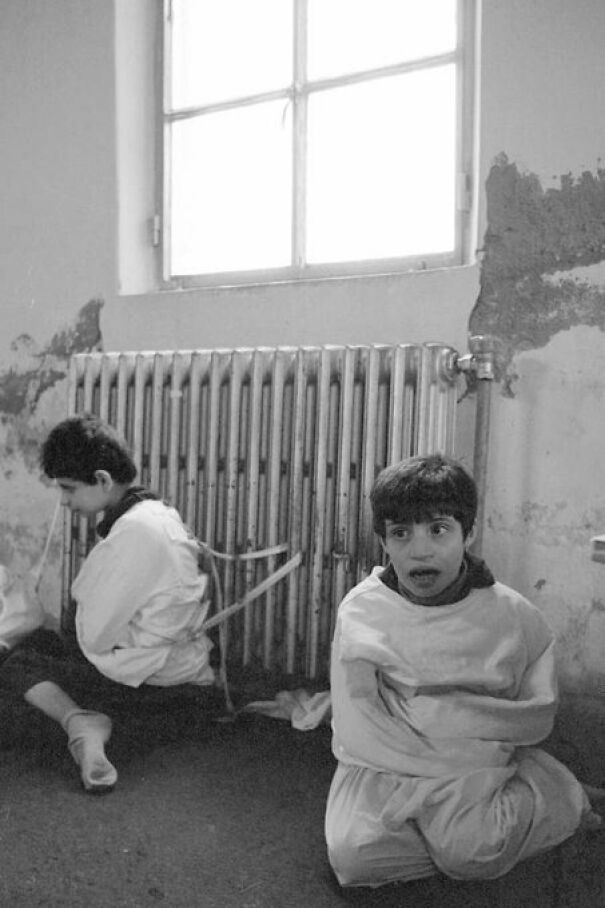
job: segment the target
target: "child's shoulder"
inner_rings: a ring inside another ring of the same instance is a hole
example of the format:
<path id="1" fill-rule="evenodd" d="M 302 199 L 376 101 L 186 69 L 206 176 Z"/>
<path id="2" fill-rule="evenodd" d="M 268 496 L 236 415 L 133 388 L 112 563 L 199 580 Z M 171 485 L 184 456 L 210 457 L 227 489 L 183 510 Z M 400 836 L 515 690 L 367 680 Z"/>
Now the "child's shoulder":
<path id="1" fill-rule="evenodd" d="M 346 593 L 339 606 L 339 612 L 344 612 L 357 607 L 361 607 L 367 602 L 375 603 L 377 598 L 384 599 L 389 599 L 398 594 L 393 594 L 380 578 L 380 576 L 384 570 L 383 566 L 373 567 L 372 572 L 359 582 Z"/>
<path id="2" fill-rule="evenodd" d="M 476 591 L 491 594 L 491 607 L 512 614 L 527 627 L 540 628 L 548 630 L 548 622 L 540 608 L 515 589 L 497 580 L 488 590 Z"/>
<path id="3" fill-rule="evenodd" d="M 120 534 L 133 532 L 151 537 L 166 534 L 173 535 L 176 530 L 185 533 L 185 528 L 177 511 L 169 505 L 159 499 L 149 499 L 138 502 L 119 517 L 114 526 L 114 530 Z"/>
<path id="4" fill-rule="evenodd" d="M 496 580 L 490 588 L 497 599 L 510 605 L 522 609 L 528 609 L 532 611 L 539 611 L 533 603 L 517 590 L 505 584 L 500 581 Z"/>

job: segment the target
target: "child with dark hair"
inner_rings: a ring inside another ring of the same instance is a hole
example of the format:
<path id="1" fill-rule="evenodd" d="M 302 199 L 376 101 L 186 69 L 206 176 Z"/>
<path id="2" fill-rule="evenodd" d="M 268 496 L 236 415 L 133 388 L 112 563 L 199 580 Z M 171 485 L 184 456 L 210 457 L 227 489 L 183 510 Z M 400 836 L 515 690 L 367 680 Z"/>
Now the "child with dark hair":
<path id="1" fill-rule="evenodd" d="M 125 441 L 114 429 L 98 418 L 87 414 L 64 420 L 51 431 L 42 448 L 41 463 L 46 476 L 55 479 L 64 506 L 85 516 L 104 515 L 96 530 L 101 540 L 91 549 L 72 585 L 72 608 L 68 614 L 69 623 L 61 637 L 48 630 L 37 631 L 11 651 L 0 667 L 0 684 L 62 725 L 67 734 L 69 750 L 79 767 L 84 789 L 93 793 L 112 789 L 118 774 L 104 752 L 112 730 L 112 720 L 103 710 L 108 702 L 121 711 L 137 712 L 146 699 L 157 698 L 158 689 L 187 683 L 213 689 L 215 677 L 210 661 L 211 642 L 202 629 L 208 608 L 206 594 L 208 577 L 198 570 L 198 546 L 174 508 L 167 506 L 153 493 L 133 484 L 137 471 Z"/>
<path id="2" fill-rule="evenodd" d="M 415 457 L 388 467 L 380 473 L 371 492 L 374 526 L 389 561 L 348 592 L 339 609 L 332 650 L 331 687 L 333 718 L 333 751 L 338 763 L 327 803 L 326 834 L 330 862 L 341 885 L 372 886 L 430 876 L 440 872 L 459 879 L 491 879 L 505 874 L 519 861 L 556 846 L 580 828 L 599 828 L 602 819 L 592 811 L 585 789 L 564 766 L 537 746 L 552 730 L 557 701 L 553 636 L 539 610 L 515 591 L 496 581 L 484 562 L 470 554 L 477 508 L 476 484 L 459 463 L 441 455 Z"/>

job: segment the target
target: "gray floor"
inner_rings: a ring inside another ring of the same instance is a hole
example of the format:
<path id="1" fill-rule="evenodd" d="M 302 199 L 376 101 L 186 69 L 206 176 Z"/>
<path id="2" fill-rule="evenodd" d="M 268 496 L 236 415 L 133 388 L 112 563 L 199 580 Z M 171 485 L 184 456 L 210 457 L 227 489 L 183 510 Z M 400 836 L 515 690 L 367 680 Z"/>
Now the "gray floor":
<path id="1" fill-rule="evenodd" d="M 0 878 L 0 906 L 46 906 L 56 908 L 140 908 L 159 905 L 174 908 L 324 908 L 346 905 L 427 908 L 551 908 L 598 908 L 605 905 L 605 835 L 574 838 L 554 852 L 521 865 L 505 878 L 488 883 L 460 883 L 440 878 L 402 886 L 342 892 L 335 883 L 326 860 L 323 835 L 323 810 L 333 767 L 326 725 L 312 732 L 297 732 L 283 721 L 245 715 L 233 723 L 204 723 L 192 717 L 163 744 L 150 743 L 137 728 L 116 735 L 111 756 L 121 772 L 118 786 L 112 794 L 94 798 L 81 791 L 76 771 L 60 737 L 42 724 L 14 737 L 12 745 L 1 750 L 0 832 L 3 856 Z M 601 702 L 567 698 L 550 747 L 593 784 L 605 781 L 605 705 Z"/>

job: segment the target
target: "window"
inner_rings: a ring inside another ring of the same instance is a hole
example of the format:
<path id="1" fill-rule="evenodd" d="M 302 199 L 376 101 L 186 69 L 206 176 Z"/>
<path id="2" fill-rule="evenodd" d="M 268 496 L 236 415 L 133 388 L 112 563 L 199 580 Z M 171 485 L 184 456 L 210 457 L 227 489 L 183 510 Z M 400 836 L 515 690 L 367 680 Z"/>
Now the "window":
<path id="1" fill-rule="evenodd" d="M 251 280 L 270 280 L 419 268 L 464 262 L 469 230 L 472 157 L 472 100 L 473 0 L 166 0 L 164 55 L 164 157 L 162 241 L 164 279 L 171 286 Z"/>

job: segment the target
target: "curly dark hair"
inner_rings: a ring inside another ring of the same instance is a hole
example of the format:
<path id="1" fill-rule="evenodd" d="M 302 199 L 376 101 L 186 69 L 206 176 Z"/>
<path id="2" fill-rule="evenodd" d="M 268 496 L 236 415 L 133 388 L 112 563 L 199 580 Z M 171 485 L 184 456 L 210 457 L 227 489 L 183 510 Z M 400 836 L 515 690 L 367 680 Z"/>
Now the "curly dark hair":
<path id="1" fill-rule="evenodd" d="M 441 454 L 416 456 L 391 465 L 382 470 L 376 479 L 370 495 L 374 530 L 381 538 L 385 538 L 385 521 L 418 523 L 430 520 L 439 515 L 450 515 L 461 524 L 464 538 L 468 536 L 474 525 L 478 506 L 476 485 L 472 477 L 458 461 Z"/>
<path id="2" fill-rule="evenodd" d="M 137 470 L 125 439 L 111 426 L 93 414 L 85 413 L 64 420 L 54 427 L 43 444 L 40 460 L 43 471 L 50 478 L 67 478 L 89 484 L 95 484 L 95 470 L 106 470 L 116 483 L 129 483 L 136 477 Z"/>

